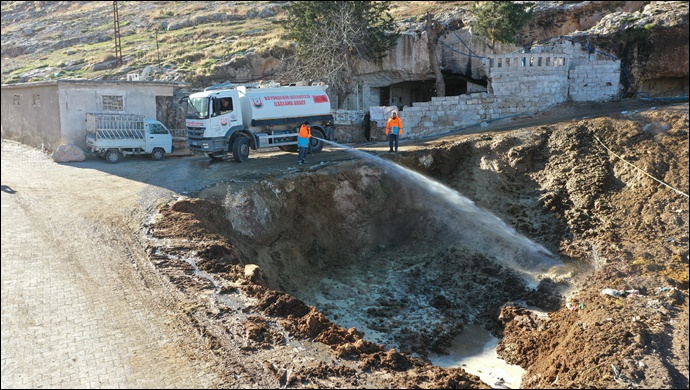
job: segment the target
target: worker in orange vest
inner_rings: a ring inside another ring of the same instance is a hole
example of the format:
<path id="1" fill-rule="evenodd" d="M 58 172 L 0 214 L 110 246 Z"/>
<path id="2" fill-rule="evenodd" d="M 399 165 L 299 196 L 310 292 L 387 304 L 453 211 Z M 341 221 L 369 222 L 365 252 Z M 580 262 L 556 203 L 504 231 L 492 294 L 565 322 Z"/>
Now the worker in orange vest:
<path id="1" fill-rule="evenodd" d="M 386 127 L 385 132 L 389 138 L 389 152 L 398 151 L 398 142 L 399 136 L 403 135 L 403 129 L 402 120 L 398 117 L 396 112 L 394 111 L 388 121 Z"/>
<path id="2" fill-rule="evenodd" d="M 298 138 L 298 146 L 299 150 L 298 159 L 298 165 L 307 164 L 306 158 L 309 146 L 311 135 L 311 129 L 308 121 L 305 121 L 301 127 L 299 131 Z"/>

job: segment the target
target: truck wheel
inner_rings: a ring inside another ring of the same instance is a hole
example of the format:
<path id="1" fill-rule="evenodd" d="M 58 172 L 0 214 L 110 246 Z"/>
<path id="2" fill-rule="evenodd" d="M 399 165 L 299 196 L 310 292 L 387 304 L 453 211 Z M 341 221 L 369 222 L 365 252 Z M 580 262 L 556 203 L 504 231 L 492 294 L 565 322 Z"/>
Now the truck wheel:
<path id="1" fill-rule="evenodd" d="M 244 136 L 238 136 L 234 141 L 232 146 L 233 156 L 235 161 L 241 163 L 247 161 L 249 154 L 249 140 Z"/>
<path id="2" fill-rule="evenodd" d="M 109 163 L 113 164 L 118 162 L 121 158 L 122 156 L 120 152 L 118 150 L 114 149 L 109 149 L 105 154 L 105 160 Z"/>
<path id="3" fill-rule="evenodd" d="M 299 150 L 297 145 L 282 145 L 284 146 L 279 146 L 279 149 L 288 152 L 298 152 L 298 150 Z"/>
<path id="4" fill-rule="evenodd" d="M 165 157 L 165 152 L 163 149 L 159 148 L 156 148 L 152 151 L 151 155 L 151 159 L 155 161 L 163 160 Z"/>
<path id="5" fill-rule="evenodd" d="M 318 129 L 312 129 L 312 136 L 310 139 L 310 146 L 312 153 L 319 153 L 323 149 L 324 143 L 321 139 L 325 139 L 325 136 L 322 130 Z"/>

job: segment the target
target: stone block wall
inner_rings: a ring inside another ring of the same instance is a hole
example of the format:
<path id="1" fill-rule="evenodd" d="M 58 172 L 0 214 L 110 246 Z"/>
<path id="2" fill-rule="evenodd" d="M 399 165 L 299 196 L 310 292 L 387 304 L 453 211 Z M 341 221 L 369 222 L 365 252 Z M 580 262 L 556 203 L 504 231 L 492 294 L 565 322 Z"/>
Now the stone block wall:
<path id="1" fill-rule="evenodd" d="M 443 97 L 433 97 L 431 102 L 414 103 L 412 107 L 407 107 L 399 114 L 403 122 L 404 132 L 403 138 L 415 139 L 440 134 L 470 126 L 489 120 L 498 118 L 509 113 L 517 113 L 521 108 L 517 101 L 513 102 L 508 99 L 498 98 L 488 93 L 477 93 L 477 94 Z"/>
<path id="2" fill-rule="evenodd" d="M 573 69 L 569 71 L 569 96 L 571 100 L 580 102 L 583 101 L 610 101 L 619 99 L 620 83 L 620 60 L 593 60 L 590 62 L 581 62 Z"/>
<path id="3" fill-rule="evenodd" d="M 335 130 L 335 140 L 339 143 L 360 143 L 365 141 L 364 132 L 364 111 L 360 110 L 333 110 L 332 113 L 334 118 Z"/>
<path id="4" fill-rule="evenodd" d="M 532 114 L 567 101 L 611 101 L 617 99 L 620 87 L 620 60 L 584 53 L 569 43 L 560 47 L 562 52 L 514 53 L 490 56 L 484 60 L 490 82 L 489 92 L 446 97 L 434 97 L 431 102 L 413 103 L 412 107 L 405 107 L 400 116 L 403 121 L 405 130 L 404 138 L 412 139 L 441 134 L 495 120 L 523 114 Z"/>
<path id="5" fill-rule="evenodd" d="M 518 97 L 536 100 L 536 109 L 564 102 L 567 98 L 568 90 L 568 65 L 567 60 L 563 55 L 555 54 L 527 53 L 519 53 L 517 54 L 497 55 L 488 59 L 488 72 L 493 92 L 496 97 Z"/>
<path id="6" fill-rule="evenodd" d="M 518 115 L 532 114 L 567 101 L 593 101 L 597 102 L 617 100 L 620 88 L 620 59 L 591 52 L 581 46 L 567 41 L 559 44 L 535 47 L 528 53 L 513 53 L 493 55 L 481 59 L 489 81 L 488 92 L 473 93 L 457 96 L 433 97 L 431 102 L 416 102 L 399 112 L 404 128 L 403 138 L 416 139 L 450 132 L 492 121 Z M 352 114 L 336 114 L 341 128 L 337 138 L 342 142 L 357 142 L 363 136 L 362 119 L 363 111 L 348 111 Z M 372 124 L 372 139 L 385 140 L 385 134 Z M 387 107 L 369 107 L 373 111 Z"/>
<path id="7" fill-rule="evenodd" d="M 412 107 L 406 107 L 399 114 L 403 122 L 404 133 L 402 139 L 416 139 L 445 133 L 476 125 L 485 122 L 522 114 L 535 112 L 543 104 L 543 99 L 536 97 L 525 97 L 519 96 L 497 97 L 492 94 L 484 92 L 468 95 L 441 97 L 433 97 L 431 102 L 414 103 Z M 338 143 L 358 143 L 364 141 L 363 117 L 364 111 L 337 110 L 333 112 L 336 129 L 336 138 Z M 373 141 L 385 141 L 387 138 L 385 134 L 385 119 L 382 124 L 372 120 L 371 127 L 371 137 Z"/>

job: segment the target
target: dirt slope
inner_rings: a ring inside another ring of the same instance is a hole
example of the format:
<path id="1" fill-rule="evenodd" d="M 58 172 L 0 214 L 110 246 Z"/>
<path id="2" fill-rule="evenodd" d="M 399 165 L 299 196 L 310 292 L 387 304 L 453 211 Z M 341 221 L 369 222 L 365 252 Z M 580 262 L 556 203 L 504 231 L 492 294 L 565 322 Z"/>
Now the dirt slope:
<path id="1" fill-rule="evenodd" d="M 688 104 L 616 106 L 613 113 L 602 116 L 601 107 L 568 106 L 540 116 L 489 128 L 481 134 L 447 136 L 437 140 L 407 142 L 399 155 L 384 155 L 389 160 L 408 166 L 453 187 L 530 238 L 559 255 L 568 265 L 570 272 L 543 282 L 531 303 L 551 311 L 547 319 L 515 304 L 507 304 L 495 315 L 496 333 L 503 337 L 498 352 L 507 361 L 527 369 L 521 386 L 531 388 L 688 388 Z M 291 387 L 485 387 L 461 369 L 446 370 L 365 340 L 357 330 L 338 327 L 313 308 L 283 292 L 267 288 L 265 273 L 227 237 L 234 221 L 222 218 L 226 213 L 219 204 L 200 199 L 184 199 L 162 207 L 159 218 L 150 227 L 151 237 L 168 243 L 164 246 L 155 245 L 151 255 L 158 268 L 187 293 L 233 299 L 229 310 L 215 298 L 189 311 L 220 356 L 238 346 L 270 361 L 275 373 L 274 383 Z M 309 340 L 329 346 L 318 365 L 279 356 L 292 339 Z M 312 177 L 306 188 L 293 176 L 297 197 L 316 186 L 318 179 L 306 170 L 297 177 Z M 326 209 L 333 204 L 333 198 L 309 198 L 309 206 Z M 213 274 L 216 281 L 206 283 L 193 276 L 196 269 Z M 218 192 L 206 190 L 203 196 L 217 201 Z M 317 169 L 338 173 L 333 165 Z M 178 260 L 193 253 L 194 262 Z M 585 119 L 557 121 L 568 116 Z M 295 243 L 297 249 L 309 243 Z"/>
<path id="2" fill-rule="evenodd" d="M 442 170 L 457 172 L 446 179 L 533 239 L 537 239 L 575 263 L 590 266 L 590 270 L 575 275 L 576 283 L 564 295 L 565 301 L 573 310 L 563 307 L 545 320 L 520 309 L 505 308 L 500 318 L 506 327 L 499 351 L 506 360 L 528 368 L 523 380 L 523 387 L 625 388 L 630 387 L 687 387 L 688 348 L 687 305 L 688 273 L 688 127 L 687 105 L 682 105 L 527 129 L 500 135 L 483 135 L 457 144 L 458 149 L 471 143 L 473 150 L 453 168 L 442 166 Z M 502 173 L 499 180 L 487 181 L 482 169 Z M 525 204 L 521 201 L 535 194 L 539 196 L 538 202 Z M 614 297 L 601 294 L 607 288 L 623 293 Z"/>

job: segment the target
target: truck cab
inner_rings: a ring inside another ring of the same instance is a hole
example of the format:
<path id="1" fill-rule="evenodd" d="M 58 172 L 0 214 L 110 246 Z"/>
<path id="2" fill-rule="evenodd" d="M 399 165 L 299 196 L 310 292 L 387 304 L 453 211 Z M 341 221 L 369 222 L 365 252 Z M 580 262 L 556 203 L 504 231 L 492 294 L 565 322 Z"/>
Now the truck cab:
<path id="1" fill-rule="evenodd" d="M 155 148 L 161 148 L 168 154 L 172 153 L 172 144 L 173 138 L 170 132 L 164 124 L 156 120 L 150 120 L 145 120 L 146 136 L 146 140 L 144 150 L 146 154 L 152 154 Z"/>
<path id="2" fill-rule="evenodd" d="M 228 138 L 232 138 L 234 133 L 244 129 L 241 106 L 237 90 L 222 90 L 224 91 L 195 94 L 188 99 L 188 107 L 186 119 L 186 127 L 188 138 L 188 146 L 192 151 L 205 153 L 213 159 L 227 152 Z"/>

